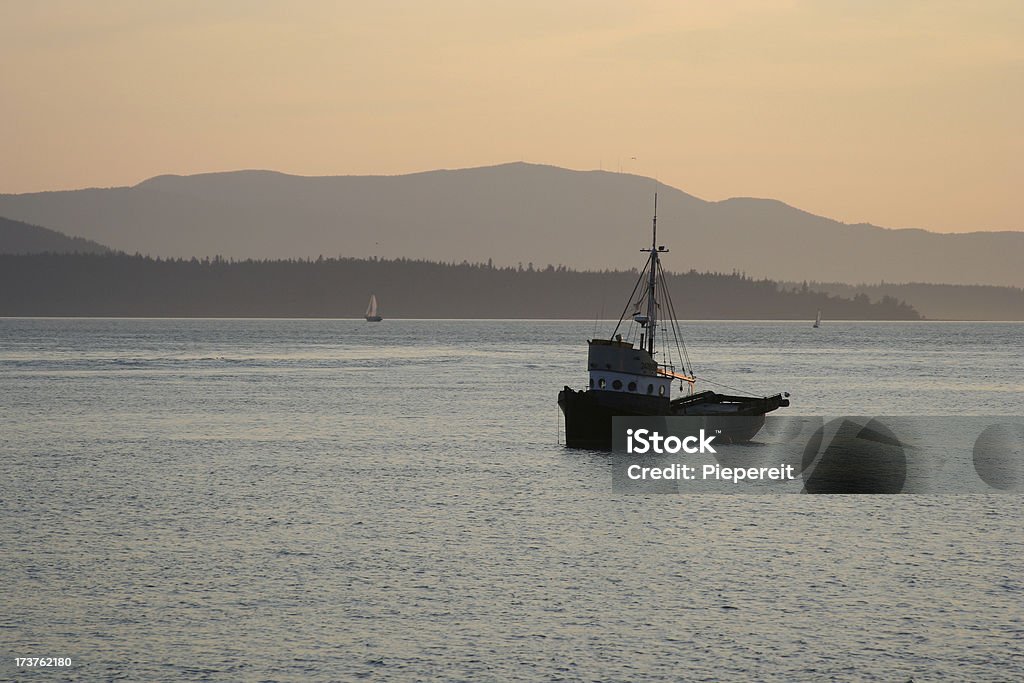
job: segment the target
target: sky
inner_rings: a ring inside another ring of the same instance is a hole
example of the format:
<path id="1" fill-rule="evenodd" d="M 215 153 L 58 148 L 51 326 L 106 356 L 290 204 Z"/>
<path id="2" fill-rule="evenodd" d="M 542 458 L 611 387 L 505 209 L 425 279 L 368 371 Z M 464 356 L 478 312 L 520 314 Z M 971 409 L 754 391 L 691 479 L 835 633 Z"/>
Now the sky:
<path id="1" fill-rule="evenodd" d="M 941 231 L 1024 230 L 1024 7 L 1020 0 L 749 0 L 692 2 L 677 0 L 377 0 L 373 2 L 238 0 L 0 0 L 0 193 L 132 185 L 155 175 L 261 168 L 303 175 L 395 174 L 526 161 L 583 170 L 602 169 L 648 176 L 710 201 L 739 196 L 769 197 L 835 220 Z"/>

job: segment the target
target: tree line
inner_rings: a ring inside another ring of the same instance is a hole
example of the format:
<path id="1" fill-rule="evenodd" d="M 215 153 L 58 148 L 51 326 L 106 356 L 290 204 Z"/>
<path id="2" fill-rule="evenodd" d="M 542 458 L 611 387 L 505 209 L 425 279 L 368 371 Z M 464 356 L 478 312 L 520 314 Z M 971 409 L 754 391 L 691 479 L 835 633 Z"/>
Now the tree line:
<path id="1" fill-rule="evenodd" d="M 221 258 L 166 259 L 113 253 L 0 255 L 0 316 L 266 317 L 361 317 L 371 294 L 376 294 L 385 318 L 529 318 L 574 319 L 618 318 L 638 275 L 636 270 L 577 271 L 557 265 L 496 267 L 491 263 L 446 263 L 400 258 L 329 258 L 277 260 L 236 260 Z M 819 308 L 827 319 L 880 320 L 919 320 L 916 309 L 888 295 L 876 300 L 860 293 L 852 298 L 819 292 L 802 286 L 785 287 L 771 280 L 751 278 L 742 273 L 700 273 L 693 271 L 666 275 L 678 316 L 688 319 L 812 319 Z"/>

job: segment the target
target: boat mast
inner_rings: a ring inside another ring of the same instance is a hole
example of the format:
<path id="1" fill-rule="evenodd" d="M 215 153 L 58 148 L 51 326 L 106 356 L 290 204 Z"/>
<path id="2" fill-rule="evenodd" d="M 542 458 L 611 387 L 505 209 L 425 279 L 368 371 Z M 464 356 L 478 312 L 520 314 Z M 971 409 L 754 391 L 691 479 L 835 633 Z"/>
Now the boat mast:
<path id="1" fill-rule="evenodd" d="M 648 333 L 647 350 L 653 356 L 655 352 L 655 338 L 657 326 L 656 282 L 658 266 L 657 229 L 657 193 L 654 195 L 654 213 L 652 225 L 652 246 L 650 250 L 650 257 L 647 304 Z"/>

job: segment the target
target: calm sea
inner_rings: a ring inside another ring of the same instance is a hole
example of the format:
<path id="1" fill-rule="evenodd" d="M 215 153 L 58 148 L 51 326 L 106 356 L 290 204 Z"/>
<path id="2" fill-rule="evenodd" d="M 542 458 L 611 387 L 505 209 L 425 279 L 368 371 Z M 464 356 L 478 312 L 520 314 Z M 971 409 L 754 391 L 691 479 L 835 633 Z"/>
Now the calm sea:
<path id="1" fill-rule="evenodd" d="M 0 678 L 18 680 L 516 680 L 1011 681 L 1024 679 L 1024 513 L 1020 495 L 799 496 L 613 495 L 608 455 L 560 447 L 557 390 L 585 383 L 585 340 L 595 335 L 594 322 L 472 321 L 0 319 L 0 653 Z M 713 322 L 683 325 L 696 373 L 728 386 L 759 392 L 791 391 L 793 413 L 812 415 L 1021 415 L 1024 410 L 1024 324 L 868 323 Z M 68 669 L 19 670 L 14 657 L 71 657 Z"/>

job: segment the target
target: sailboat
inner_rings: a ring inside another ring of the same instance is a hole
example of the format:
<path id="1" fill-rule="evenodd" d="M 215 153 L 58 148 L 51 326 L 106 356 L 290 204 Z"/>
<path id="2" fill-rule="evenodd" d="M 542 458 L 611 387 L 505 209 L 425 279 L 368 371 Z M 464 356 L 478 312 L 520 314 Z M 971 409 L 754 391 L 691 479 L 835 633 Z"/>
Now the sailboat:
<path id="1" fill-rule="evenodd" d="M 821 311 L 822 310 L 818 309 L 816 319 L 813 325 L 814 328 L 819 328 L 821 323 Z"/>
<path id="2" fill-rule="evenodd" d="M 379 322 L 383 320 L 382 316 L 378 314 L 378 303 L 375 295 L 371 294 L 367 310 L 366 309 L 365 320 L 368 322 Z"/>
<path id="3" fill-rule="evenodd" d="M 610 449 L 612 442 L 612 418 L 616 416 L 704 416 L 713 421 L 722 416 L 715 426 L 721 426 L 721 441 L 748 442 L 764 425 L 766 413 L 789 405 L 788 392 L 771 396 L 727 395 L 708 390 L 694 391 L 699 378 L 693 372 L 668 290 L 660 259 L 670 250 L 657 245 L 657 198 L 655 194 L 651 248 L 641 250 L 649 256 L 611 337 L 588 340 L 589 389 L 575 390 L 566 385 L 558 394 L 558 404 L 565 418 L 566 446 L 574 448 Z M 669 354 L 658 350 L 658 333 L 667 327 L 674 337 L 679 365 L 678 370 Z M 672 398 L 672 383 L 679 380 L 680 397 Z"/>

